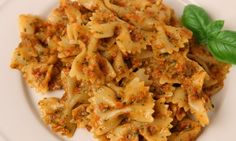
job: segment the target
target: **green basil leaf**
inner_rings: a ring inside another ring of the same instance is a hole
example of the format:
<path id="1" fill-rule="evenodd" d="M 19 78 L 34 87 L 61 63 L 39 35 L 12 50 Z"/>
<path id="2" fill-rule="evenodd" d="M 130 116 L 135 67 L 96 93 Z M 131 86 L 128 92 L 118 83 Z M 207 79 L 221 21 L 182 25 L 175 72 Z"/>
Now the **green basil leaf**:
<path id="1" fill-rule="evenodd" d="M 217 36 L 222 29 L 224 25 L 224 21 L 222 20 L 219 20 L 212 22 L 209 24 L 208 23 L 207 29 L 207 33 L 208 39 L 211 38 L 213 38 Z"/>
<path id="2" fill-rule="evenodd" d="M 190 4 L 185 7 L 184 12 L 182 17 L 182 21 L 183 25 L 192 31 L 194 35 L 200 43 L 206 43 L 207 35 L 206 31 L 207 27 L 207 26 L 211 21 L 210 17 L 208 15 L 204 9 L 195 5 Z"/>
<path id="3" fill-rule="evenodd" d="M 213 38 L 209 40 L 208 45 L 208 47 L 213 56 L 217 59 L 223 62 L 232 64 L 236 64 L 236 32 L 232 31 L 221 31 L 213 40 Z"/>

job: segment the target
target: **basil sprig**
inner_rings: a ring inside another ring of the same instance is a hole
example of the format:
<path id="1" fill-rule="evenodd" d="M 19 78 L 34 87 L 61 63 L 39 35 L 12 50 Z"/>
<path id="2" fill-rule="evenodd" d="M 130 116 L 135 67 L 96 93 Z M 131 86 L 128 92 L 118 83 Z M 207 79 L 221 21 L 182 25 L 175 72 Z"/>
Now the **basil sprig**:
<path id="1" fill-rule="evenodd" d="M 234 31 L 222 30 L 224 25 L 224 21 L 220 20 L 214 21 L 212 20 L 204 9 L 198 6 L 190 4 L 185 7 L 184 12 L 182 18 L 182 22 L 184 26 L 191 30 L 199 43 L 202 44 L 206 45 L 213 56 L 218 60 L 227 63 L 232 64 L 236 64 L 236 32 Z"/>

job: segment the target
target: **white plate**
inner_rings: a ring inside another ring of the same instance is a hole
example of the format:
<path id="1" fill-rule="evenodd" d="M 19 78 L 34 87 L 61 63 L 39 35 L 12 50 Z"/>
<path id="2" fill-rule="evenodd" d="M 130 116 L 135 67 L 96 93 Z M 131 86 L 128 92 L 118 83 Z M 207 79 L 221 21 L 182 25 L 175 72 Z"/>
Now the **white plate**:
<path id="1" fill-rule="evenodd" d="M 78 140 L 85 141 L 89 141 L 93 140 L 92 136 L 85 130 L 79 130 L 72 139 L 63 139 L 53 134 L 44 126 L 39 118 L 36 106 L 37 101 L 40 96 L 26 86 L 22 80 L 19 72 L 15 70 L 11 70 L 9 67 L 11 55 L 14 49 L 17 45 L 19 41 L 18 27 L 17 23 L 18 15 L 24 13 L 28 13 L 42 16 L 46 16 L 52 8 L 57 5 L 58 0 L 0 0 L 0 61 L 1 59 L 0 66 L 1 67 L 0 74 L 0 129 L 0 141 L 48 141 L 69 140 L 73 141 Z M 225 82 L 225 87 L 217 96 L 214 101 L 216 106 L 211 117 L 211 122 L 210 124 L 199 138 L 198 141 L 207 141 L 211 140 L 218 141 L 231 141 L 236 140 L 235 136 L 236 118 L 236 97 L 235 93 L 236 89 L 235 85 L 236 81 L 236 68 L 233 67 Z M 198 4 L 205 8 L 211 15 L 214 19 L 224 19 L 226 22 L 226 27 L 232 29 L 236 30 L 236 20 L 235 9 L 236 1 L 230 0 L 221 1 L 219 0 L 166 0 L 165 2 L 169 3 L 177 12 L 179 14 L 181 14 L 183 8 L 186 3 L 193 3 Z"/>

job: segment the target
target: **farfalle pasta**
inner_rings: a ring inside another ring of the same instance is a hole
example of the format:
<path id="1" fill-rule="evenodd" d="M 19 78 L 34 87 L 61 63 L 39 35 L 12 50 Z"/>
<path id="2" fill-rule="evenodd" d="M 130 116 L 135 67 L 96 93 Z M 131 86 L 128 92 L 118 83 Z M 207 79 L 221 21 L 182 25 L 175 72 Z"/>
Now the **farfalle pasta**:
<path id="1" fill-rule="evenodd" d="M 209 124 L 208 111 L 212 109 L 211 97 L 223 87 L 223 82 L 230 66 L 214 59 L 204 47 L 196 43 L 192 36 L 192 32 L 182 26 L 176 17 L 174 11 L 160 0 L 60 0 L 59 6 L 51 12 L 46 19 L 30 15 L 21 15 L 19 19 L 21 40 L 13 55 L 11 67 L 20 70 L 27 83 L 39 92 L 44 93 L 55 90 L 63 89 L 65 94 L 61 97 L 51 97 L 40 100 L 39 104 L 42 120 L 55 132 L 70 137 L 74 134 L 77 128 L 85 128 L 93 134 L 96 139 L 103 141 L 191 141 L 196 139 L 204 127 Z"/>

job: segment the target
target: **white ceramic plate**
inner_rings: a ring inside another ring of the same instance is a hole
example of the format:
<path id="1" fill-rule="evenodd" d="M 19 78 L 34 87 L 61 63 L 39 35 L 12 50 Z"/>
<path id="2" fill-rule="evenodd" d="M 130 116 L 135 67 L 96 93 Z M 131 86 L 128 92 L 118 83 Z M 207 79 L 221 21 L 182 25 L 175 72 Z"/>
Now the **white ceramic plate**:
<path id="1" fill-rule="evenodd" d="M 21 77 L 19 72 L 15 70 L 11 70 L 9 67 L 11 56 L 14 49 L 17 45 L 19 41 L 18 27 L 17 20 L 19 14 L 28 13 L 46 17 L 50 10 L 57 5 L 58 0 L 0 0 L 0 61 L 0 89 L 0 141 L 57 141 L 64 140 L 73 141 L 77 140 L 84 141 L 92 141 L 93 139 L 91 135 L 85 130 L 78 130 L 72 139 L 64 139 L 56 135 L 51 133 L 47 127 L 45 127 L 39 117 L 37 109 L 37 103 L 38 99 L 43 97 L 27 87 Z M 211 122 L 210 124 L 199 138 L 198 141 L 208 141 L 212 140 L 217 141 L 232 141 L 236 140 L 235 134 L 236 120 L 236 97 L 235 93 L 236 89 L 235 85 L 236 81 L 236 68 L 233 67 L 225 82 L 225 88 L 213 99 L 216 106 L 211 116 Z M 198 4 L 205 8 L 211 15 L 214 19 L 224 19 L 226 22 L 226 27 L 232 29 L 236 30 L 236 20 L 235 9 L 236 1 L 232 0 L 227 0 L 223 1 L 219 0 L 165 0 L 165 2 L 171 5 L 176 10 L 178 14 L 182 13 L 183 8 L 186 3 L 193 3 Z M 59 95 L 63 92 L 57 92 L 51 95 Z"/>

